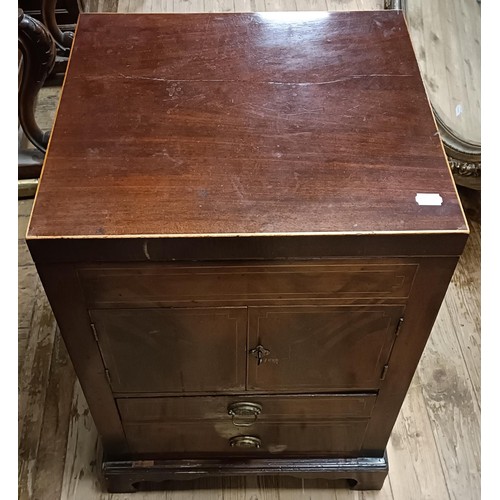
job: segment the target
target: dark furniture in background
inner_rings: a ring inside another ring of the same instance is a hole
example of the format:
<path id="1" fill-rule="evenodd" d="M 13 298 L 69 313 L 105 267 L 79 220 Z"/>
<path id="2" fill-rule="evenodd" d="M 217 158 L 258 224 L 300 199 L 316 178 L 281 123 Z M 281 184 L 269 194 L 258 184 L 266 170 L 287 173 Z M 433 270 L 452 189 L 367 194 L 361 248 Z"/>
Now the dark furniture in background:
<path id="1" fill-rule="evenodd" d="M 41 152 L 45 153 L 50 135 L 50 131 L 42 131 L 36 122 L 35 115 L 35 105 L 38 92 L 43 85 L 48 75 L 54 66 L 56 55 L 54 42 L 48 31 L 42 23 L 27 15 L 19 8 L 18 13 L 18 31 L 19 47 L 22 57 L 22 70 L 20 86 L 18 94 L 19 119 L 21 127 L 28 138 Z"/>
<path id="2" fill-rule="evenodd" d="M 22 132 L 36 149 L 19 149 L 18 160 L 19 197 L 34 196 L 50 134 L 50 130 L 41 131 L 35 116 L 36 101 L 40 90 L 44 84 L 60 85 L 66 69 L 74 31 L 80 10 L 80 2 L 76 0 L 25 0 L 19 2 L 18 17 L 18 35 L 20 59 L 19 64 L 19 72 L 20 78 L 18 95 L 19 125 Z"/>
<path id="3" fill-rule="evenodd" d="M 32 214 L 27 241 L 104 445 L 103 475 L 110 492 L 169 486 L 162 481 L 212 475 L 283 474 L 347 479 L 359 489 L 381 488 L 387 473 L 386 444 L 469 231 L 442 148 L 401 12 L 150 15 L 82 14 L 42 180 Z"/>
<path id="4" fill-rule="evenodd" d="M 67 57 L 72 44 L 73 35 L 79 14 L 83 9 L 80 0 L 19 0 L 18 5 L 26 14 L 43 23 L 49 31 L 57 44 L 59 55 Z"/>
<path id="5" fill-rule="evenodd" d="M 83 9 L 79 0 L 55 0 L 57 1 L 50 0 L 48 3 L 53 6 L 54 14 L 58 25 L 62 31 L 74 30 L 79 14 Z M 38 20 L 43 22 L 43 16 L 42 11 L 47 2 L 43 0 L 18 0 L 18 5 L 25 13 Z"/>

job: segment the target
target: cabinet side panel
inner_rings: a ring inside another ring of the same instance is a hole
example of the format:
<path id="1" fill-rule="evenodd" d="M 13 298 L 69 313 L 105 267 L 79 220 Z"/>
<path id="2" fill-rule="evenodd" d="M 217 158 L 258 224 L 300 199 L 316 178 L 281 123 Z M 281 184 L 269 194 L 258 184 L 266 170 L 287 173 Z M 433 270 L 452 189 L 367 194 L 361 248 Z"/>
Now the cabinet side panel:
<path id="1" fill-rule="evenodd" d="M 72 265 L 37 265 L 37 269 L 60 329 L 63 338 L 83 390 L 97 429 L 102 437 L 103 445 L 106 453 L 111 456 L 118 456 L 126 452 L 126 442 L 118 411 L 107 378 L 101 356 L 90 325 L 90 320 L 75 270 Z"/>
<path id="2" fill-rule="evenodd" d="M 363 449 L 366 456 L 382 456 L 408 389 L 432 328 L 457 263 L 458 257 L 448 258 L 424 258 L 420 264 L 406 308 L 404 319 L 390 357 L 386 378 L 381 384 L 379 394 L 368 427 L 363 444 Z"/>

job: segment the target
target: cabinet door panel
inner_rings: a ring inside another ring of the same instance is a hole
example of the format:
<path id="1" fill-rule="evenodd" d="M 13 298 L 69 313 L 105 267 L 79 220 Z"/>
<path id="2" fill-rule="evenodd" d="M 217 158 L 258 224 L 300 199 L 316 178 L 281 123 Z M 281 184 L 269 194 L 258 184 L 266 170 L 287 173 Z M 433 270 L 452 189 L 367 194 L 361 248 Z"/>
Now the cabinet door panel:
<path id="1" fill-rule="evenodd" d="M 376 389 L 379 385 L 383 368 L 388 359 L 395 336 L 398 322 L 403 312 L 403 306 L 300 306 L 296 307 L 249 307 L 249 332 L 248 389 L 268 391 L 314 391 Z M 260 365 L 252 350 L 262 345 Z"/>
<path id="2" fill-rule="evenodd" d="M 131 392 L 208 392 L 224 390 L 243 390 L 245 380 L 245 349 L 247 322 L 247 308 L 183 308 L 179 309 L 130 309 L 92 310 L 91 314 L 104 362 L 110 374 L 110 381 L 113 391 L 126 393 Z"/>

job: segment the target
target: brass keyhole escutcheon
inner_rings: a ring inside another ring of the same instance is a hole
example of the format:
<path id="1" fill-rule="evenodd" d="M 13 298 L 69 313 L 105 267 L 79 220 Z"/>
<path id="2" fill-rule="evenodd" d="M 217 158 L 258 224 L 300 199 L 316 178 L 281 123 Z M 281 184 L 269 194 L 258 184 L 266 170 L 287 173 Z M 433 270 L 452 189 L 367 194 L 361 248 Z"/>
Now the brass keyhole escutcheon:
<path id="1" fill-rule="evenodd" d="M 256 422 L 258 416 L 262 411 L 262 407 L 260 404 L 251 402 L 238 402 L 228 405 L 228 414 L 231 415 L 233 424 L 238 427 L 248 427 L 252 425 Z"/>
<path id="2" fill-rule="evenodd" d="M 261 345 L 259 344 L 248 352 L 258 359 L 257 364 L 260 365 L 263 361 L 264 357 L 269 355 L 270 351 Z"/>
<path id="3" fill-rule="evenodd" d="M 258 437 L 252 436 L 243 435 L 241 436 L 236 436 L 230 439 L 229 442 L 230 446 L 234 447 L 245 448 L 261 448 L 261 441 Z"/>

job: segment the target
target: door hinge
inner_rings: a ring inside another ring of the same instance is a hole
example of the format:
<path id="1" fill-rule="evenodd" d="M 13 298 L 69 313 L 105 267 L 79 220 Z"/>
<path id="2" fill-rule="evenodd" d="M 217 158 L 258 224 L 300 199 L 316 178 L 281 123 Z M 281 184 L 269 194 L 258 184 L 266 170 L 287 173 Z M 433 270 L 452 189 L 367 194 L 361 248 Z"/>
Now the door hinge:
<path id="1" fill-rule="evenodd" d="M 97 343 L 99 343 L 99 339 L 98 338 L 96 329 L 94 324 L 92 323 L 90 323 L 90 324 L 94 338 Z"/>
<path id="2" fill-rule="evenodd" d="M 401 317 L 398 322 L 396 329 L 395 335 L 396 337 L 399 336 L 400 332 L 401 329 L 405 318 Z"/>
<path id="3" fill-rule="evenodd" d="M 102 358 L 102 354 L 101 347 L 99 343 L 99 341 L 96 329 L 94 323 L 90 323 L 91 329 L 95 340 L 98 345 L 97 346 L 101 355 L 101 359 Z M 111 386 L 111 376 L 109 370 L 106 368 L 104 368 L 105 372 L 105 375 L 110 386 Z M 103 359 L 103 363 L 104 365 L 104 361 Z"/>
<path id="4" fill-rule="evenodd" d="M 382 372 L 380 378 L 381 380 L 385 380 L 386 376 L 389 366 L 388 364 L 387 364 L 383 366 Z"/>

